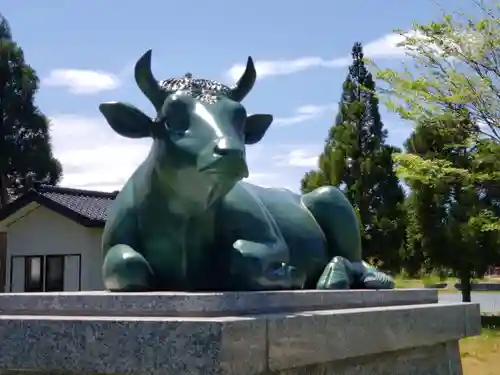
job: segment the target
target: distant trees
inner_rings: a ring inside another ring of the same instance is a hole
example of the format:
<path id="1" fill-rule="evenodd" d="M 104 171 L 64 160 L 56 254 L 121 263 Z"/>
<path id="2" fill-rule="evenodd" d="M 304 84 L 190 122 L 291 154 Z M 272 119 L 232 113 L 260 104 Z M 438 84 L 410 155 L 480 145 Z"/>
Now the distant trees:
<path id="1" fill-rule="evenodd" d="M 472 280 L 483 276 L 489 266 L 500 262 L 500 7 L 496 4 L 489 7 L 482 1 L 475 1 L 479 11 L 476 18 L 458 14 L 444 14 L 441 20 L 425 25 L 414 25 L 413 32 L 401 31 L 404 40 L 401 44 L 412 58 L 413 68 L 398 72 L 388 69 L 379 70 L 377 77 L 384 85 L 377 90 L 389 108 L 399 114 L 402 119 L 413 122 L 414 130 L 404 144 L 404 153 L 385 144 L 387 134 L 380 119 L 373 80 L 364 63 L 361 45 L 354 44 L 353 61 L 346 79 L 335 125 L 330 129 L 317 170 L 308 172 L 301 181 L 302 191 L 309 191 L 320 185 L 335 185 L 343 189 L 358 211 L 363 232 L 364 256 L 380 259 L 384 267 L 395 270 L 400 266 L 413 274 L 435 272 L 444 275 L 451 272 L 461 280 L 464 301 L 470 301 Z M 410 188 L 405 200 L 398 177 Z"/>
<path id="2" fill-rule="evenodd" d="M 378 100 L 374 94 L 375 84 L 372 76 L 365 65 L 361 43 L 355 43 L 352 50 L 352 60 L 347 77 L 344 83 L 339 109 L 335 123 L 330 130 L 326 140 L 324 150 L 319 158 L 318 169 L 308 172 L 301 181 L 301 188 L 304 193 L 323 185 L 333 185 L 341 188 L 358 211 L 363 235 L 363 250 L 366 257 L 383 263 L 383 267 L 387 269 L 398 270 L 400 265 L 399 253 L 404 236 L 404 193 L 393 168 L 392 154 L 396 149 L 386 144 L 387 133 L 381 120 Z"/>
<path id="3" fill-rule="evenodd" d="M 396 155 L 399 176 L 412 188 L 408 204 L 407 258 L 424 262 L 428 268 L 443 267 L 451 269 L 460 279 L 463 286 L 463 301 L 470 301 L 471 281 L 472 277 L 482 277 L 488 266 L 499 259 L 500 239 L 500 28 L 498 4 L 488 8 L 481 2 L 479 6 L 480 16 L 476 19 L 462 15 L 445 14 L 441 20 L 427 25 L 415 25 L 415 33 L 405 35 L 401 46 L 409 50 L 416 68 L 412 71 L 396 72 L 387 69 L 379 72 L 377 77 L 389 84 L 381 91 L 389 96 L 388 106 L 403 118 L 415 122 L 416 128 L 406 143 L 407 153 Z"/>
<path id="4" fill-rule="evenodd" d="M 9 202 L 10 198 L 20 193 L 24 188 L 27 179 L 35 179 L 46 184 L 56 184 L 61 177 L 62 171 L 60 163 L 53 157 L 51 147 L 48 120 L 35 105 L 34 98 L 38 88 L 38 79 L 33 69 L 25 62 L 22 49 L 14 42 L 7 20 L 0 15 L 0 207 Z"/>

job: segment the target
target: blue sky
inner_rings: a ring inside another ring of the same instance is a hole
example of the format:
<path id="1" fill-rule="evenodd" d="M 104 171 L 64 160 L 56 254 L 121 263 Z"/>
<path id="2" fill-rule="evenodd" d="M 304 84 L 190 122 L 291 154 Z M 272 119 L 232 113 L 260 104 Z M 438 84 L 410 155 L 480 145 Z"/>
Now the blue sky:
<path id="1" fill-rule="evenodd" d="M 113 100 L 128 101 L 152 115 L 151 106 L 136 87 L 132 74 L 133 64 L 149 48 L 153 49 L 153 70 L 158 80 L 191 72 L 196 76 L 233 83 L 248 55 L 252 56 L 256 62 L 259 79 L 254 89 L 244 101 L 249 112 L 272 113 L 276 120 L 262 142 L 247 149 L 252 181 L 263 186 L 284 186 L 297 191 L 302 174 L 313 167 L 335 115 L 343 81 L 347 72 L 352 44 L 358 40 L 364 44 L 365 54 L 383 67 L 401 68 L 404 57 L 403 51 L 394 46 L 399 40 L 392 32 L 395 28 L 410 29 L 413 21 L 427 22 L 440 14 L 435 1 L 373 0 L 344 1 L 340 0 L 279 1 L 259 0 L 244 2 L 222 0 L 144 1 L 53 0 L 49 1 L 11 0 L 3 2 L 1 11 L 10 23 L 14 38 L 24 49 L 27 62 L 35 68 L 41 80 L 41 88 L 37 100 L 42 111 L 51 119 L 54 150 L 64 167 L 63 186 L 108 190 L 118 189 L 148 153 L 149 140 L 129 140 L 115 135 L 98 112 L 99 102 Z M 389 131 L 389 143 L 400 145 L 412 129 L 382 108 L 383 119 Z M 455 0 L 440 0 L 440 6 L 456 9 L 465 1 Z"/>

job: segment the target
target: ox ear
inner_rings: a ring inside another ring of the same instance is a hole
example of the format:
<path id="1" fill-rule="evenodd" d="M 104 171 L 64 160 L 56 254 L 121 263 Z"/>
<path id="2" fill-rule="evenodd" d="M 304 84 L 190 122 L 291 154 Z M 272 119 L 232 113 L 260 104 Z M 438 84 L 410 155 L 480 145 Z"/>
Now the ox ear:
<path id="1" fill-rule="evenodd" d="M 245 130 L 245 143 L 250 145 L 259 142 L 263 137 L 271 124 L 273 120 L 273 116 L 266 114 L 254 114 L 247 117 L 246 121 Z"/>
<path id="2" fill-rule="evenodd" d="M 131 105 L 119 102 L 109 102 L 100 104 L 99 109 L 106 119 L 108 123 L 115 132 L 127 138 L 142 138 L 150 136 L 153 129 L 153 121 L 146 115 L 143 112 Z"/>

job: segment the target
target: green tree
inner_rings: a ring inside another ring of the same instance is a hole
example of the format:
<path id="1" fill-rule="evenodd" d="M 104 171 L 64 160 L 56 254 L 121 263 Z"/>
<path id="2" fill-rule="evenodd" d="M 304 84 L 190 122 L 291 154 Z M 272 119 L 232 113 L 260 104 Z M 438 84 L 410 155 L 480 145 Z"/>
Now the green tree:
<path id="1" fill-rule="evenodd" d="M 492 194 L 477 176 L 491 173 L 494 166 L 480 155 L 486 145 L 477 143 L 476 147 L 465 146 L 475 132 L 475 126 L 467 119 L 459 123 L 452 121 L 441 121 L 419 124 L 406 143 L 407 154 L 399 158 L 401 162 L 399 171 L 412 190 L 408 211 L 407 240 L 407 255 L 426 261 L 423 267 L 428 270 L 445 268 L 453 270 L 460 279 L 464 287 L 463 296 L 464 301 L 470 301 L 471 281 L 472 277 L 481 277 L 489 266 L 497 260 L 499 255 L 499 234 L 495 208 L 491 201 Z"/>
<path id="2" fill-rule="evenodd" d="M 499 197 L 500 175 L 499 171 L 500 143 L 500 56 L 498 47 L 500 42 L 499 5 L 489 7 L 478 1 L 478 16 L 473 17 L 462 14 L 444 14 L 441 20 L 425 25 L 415 24 L 412 33 L 398 31 L 404 38 L 400 44 L 412 58 L 415 67 L 398 72 L 387 69 L 379 71 L 378 77 L 389 85 L 380 91 L 387 96 L 386 104 L 403 118 L 415 122 L 417 127 L 407 143 L 407 153 L 395 155 L 399 175 L 412 187 L 407 242 L 411 254 L 424 253 L 431 265 L 448 267 L 454 270 L 464 286 L 463 301 L 470 301 L 471 278 L 483 276 L 487 266 L 498 259 L 500 225 L 499 212 L 500 202 Z"/>
<path id="3" fill-rule="evenodd" d="M 363 251 L 366 257 L 381 261 L 384 268 L 397 270 L 399 266 L 399 253 L 404 235 L 404 192 L 393 170 L 392 153 L 396 150 L 385 143 L 387 134 L 380 117 L 378 100 L 374 94 L 375 84 L 371 74 L 366 68 L 361 43 L 355 43 L 352 50 L 353 60 L 344 84 L 338 112 L 334 126 L 330 129 L 323 152 L 319 158 L 319 169 L 306 173 L 301 182 L 302 192 L 308 192 L 322 185 L 331 185 L 340 187 L 358 212 L 363 236 Z"/>
<path id="4" fill-rule="evenodd" d="M 62 172 L 61 164 L 53 157 L 51 147 L 48 120 L 35 105 L 34 98 L 38 88 L 38 79 L 33 69 L 25 62 L 22 49 L 13 41 L 11 32 L 7 20 L 0 15 L 0 208 L 25 189 L 26 180 L 34 179 L 47 184 L 56 184 L 60 179 Z"/>

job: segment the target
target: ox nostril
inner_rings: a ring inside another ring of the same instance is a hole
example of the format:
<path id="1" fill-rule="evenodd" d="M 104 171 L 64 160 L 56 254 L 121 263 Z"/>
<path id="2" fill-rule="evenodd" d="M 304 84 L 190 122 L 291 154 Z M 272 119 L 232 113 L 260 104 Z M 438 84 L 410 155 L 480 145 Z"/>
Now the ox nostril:
<path id="1" fill-rule="evenodd" d="M 244 153 L 240 148 L 230 144 L 227 140 L 220 140 L 214 147 L 214 152 L 216 155 L 223 156 L 233 155 L 237 157 L 241 157 L 245 154 Z"/>
<path id="2" fill-rule="evenodd" d="M 223 156 L 228 155 L 230 153 L 230 149 L 226 148 L 222 148 L 217 145 L 214 148 L 214 153 L 218 155 Z"/>

